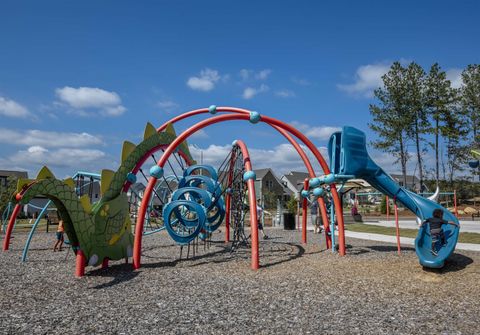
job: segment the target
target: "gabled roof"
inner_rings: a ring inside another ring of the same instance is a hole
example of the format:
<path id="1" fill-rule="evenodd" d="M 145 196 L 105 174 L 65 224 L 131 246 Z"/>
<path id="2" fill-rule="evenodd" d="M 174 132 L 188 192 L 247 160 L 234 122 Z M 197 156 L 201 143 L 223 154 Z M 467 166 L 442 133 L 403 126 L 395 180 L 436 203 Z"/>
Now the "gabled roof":
<path id="1" fill-rule="evenodd" d="M 303 183 L 305 179 L 305 178 L 309 178 L 309 174 L 306 172 L 302 172 L 292 171 L 287 174 L 284 175 L 283 178 L 287 179 L 291 184 L 295 186 L 298 191 L 299 191 L 304 188 L 303 187 Z"/>
<path id="2" fill-rule="evenodd" d="M 256 175 L 256 179 L 263 179 L 265 176 L 269 171 L 275 176 L 275 175 L 271 169 L 269 168 L 265 168 L 261 169 L 254 169 L 254 171 Z"/>

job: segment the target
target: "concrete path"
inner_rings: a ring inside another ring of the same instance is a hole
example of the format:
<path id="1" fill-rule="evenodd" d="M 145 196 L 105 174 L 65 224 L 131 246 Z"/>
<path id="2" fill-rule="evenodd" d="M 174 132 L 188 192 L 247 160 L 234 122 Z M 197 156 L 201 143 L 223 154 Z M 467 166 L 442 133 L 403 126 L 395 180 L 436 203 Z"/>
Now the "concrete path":
<path id="1" fill-rule="evenodd" d="M 467 232 L 480 233 L 480 221 L 462 220 L 460 222 L 461 227 L 460 232 Z M 375 225 L 387 227 L 395 227 L 395 220 L 381 220 L 377 221 L 371 220 L 362 222 L 365 224 Z M 399 224 L 400 228 L 414 229 L 418 229 L 418 226 L 415 220 L 399 220 Z"/>
<path id="2" fill-rule="evenodd" d="M 357 238 L 367 240 L 386 242 L 396 244 L 396 236 L 369 233 L 355 232 L 345 230 L 345 236 L 348 237 Z M 480 233 L 480 221 L 461 221 L 461 232 L 469 232 Z M 480 244 L 462 243 L 457 243 L 456 249 L 461 250 L 480 251 Z M 412 220 L 400 220 L 399 223 L 400 229 L 403 228 L 418 229 L 416 221 Z M 388 227 L 395 227 L 395 221 L 379 220 L 381 221 L 373 221 L 363 222 L 366 224 L 376 225 Z M 415 238 L 400 237 L 400 240 L 402 245 L 414 245 Z M 313 232 L 314 227 L 311 223 L 310 217 L 307 218 L 307 230 L 309 234 Z M 274 228 L 284 228 L 279 225 Z"/>

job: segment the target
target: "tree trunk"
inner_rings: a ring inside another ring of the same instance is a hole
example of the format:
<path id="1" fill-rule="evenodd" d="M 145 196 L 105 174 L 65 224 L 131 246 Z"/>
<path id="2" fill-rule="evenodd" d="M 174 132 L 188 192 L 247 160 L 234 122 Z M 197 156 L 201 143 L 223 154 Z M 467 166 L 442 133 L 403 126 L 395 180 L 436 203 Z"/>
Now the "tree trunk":
<path id="1" fill-rule="evenodd" d="M 419 173 L 420 187 L 418 191 L 421 192 L 422 192 L 423 182 L 423 170 L 421 153 L 420 148 L 420 140 L 418 122 L 418 115 L 417 118 L 415 125 L 415 138 L 416 142 L 417 158 L 418 163 L 419 167 Z"/>
<path id="2" fill-rule="evenodd" d="M 436 170 L 436 185 L 438 188 L 439 184 L 439 120 L 438 115 L 435 119 L 435 150 Z"/>
<path id="3" fill-rule="evenodd" d="M 407 158 L 406 155 L 404 147 L 403 138 L 401 135 L 399 139 L 400 151 L 400 157 L 401 165 L 403 180 L 403 187 L 407 188 L 406 167 Z"/>
<path id="4" fill-rule="evenodd" d="M 440 153 L 442 168 L 443 176 L 443 180 L 446 180 L 446 167 L 445 163 L 443 149 Z"/>

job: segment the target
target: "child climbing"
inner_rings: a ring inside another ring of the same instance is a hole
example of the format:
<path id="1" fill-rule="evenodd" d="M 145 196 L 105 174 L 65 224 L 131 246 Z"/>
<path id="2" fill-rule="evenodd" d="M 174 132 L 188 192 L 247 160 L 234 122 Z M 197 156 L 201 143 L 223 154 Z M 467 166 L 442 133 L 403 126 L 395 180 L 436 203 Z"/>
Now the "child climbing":
<path id="1" fill-rule="evenodd" d="M 64 240 L 64 225 L 63 220 L 60 219 L 58 225 L 56 234 L 56 238 L 57 240 L 54 247 L 54 252 L 58 250 L 58 251 L 62 251 L 62 248 Z"/>
<path id="2" fill-rule="evenodd" d="M 446 244 L 446 238 L 443 230 L 442 229 L 442 224 L 450 224 L 455 226 L 459 225 L 453 222 L 449 222 L 443 219 L 443 209 L 438 208 L 433 211 L 433 217 L 426 220 L 422 225 L 429 223 L 430 228 L 431 242 L 432 243 L 431 248 L 432 248 L 431 253 L 436 256 L 438 253 L 436 248 L 436 244 L 439 240 L 442 246 Z"/>
<path id="3" fill-rule="evenodd" d="M 264 240 L 268 239 L 268 237 L 264 231 L 262 222 L 263 214 L 263 209 L 260 205 L 260 203 L 261 199 L 257 199 L 257 214 L 258 230 L 262 232 L 263 238 Z"/>
<path id="4" fill-rule="evenodd" d="M 313 200 L 310 206 L 311 220 L 314 227 L 314 233 L 318 233 L 318 234 L 322 233 L 323 228 L 322 226 L 321 217 L 322 216 L 318 215 L 318 202 L 315 200 Z"/>

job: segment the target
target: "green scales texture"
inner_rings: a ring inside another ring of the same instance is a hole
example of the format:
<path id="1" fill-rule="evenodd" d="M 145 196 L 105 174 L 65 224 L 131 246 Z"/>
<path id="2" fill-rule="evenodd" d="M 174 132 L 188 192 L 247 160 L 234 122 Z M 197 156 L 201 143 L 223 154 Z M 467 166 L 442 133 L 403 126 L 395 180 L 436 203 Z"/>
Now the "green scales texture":
<path id="1" fill-rule="evenodd" d="M 92 207 L 91 213 L 86 210 L 72 188 L 63 181 L 52 178 L 37 180 L 28 187 L 20 201 L 21 204 L 26 204 L 37 195 L 43 195 L 52 200 L 64 221 L 65 232 L 73 245 L 78 245 L 85 255 L 90 265 L 100 265 L 104 258 L 116 260 L 128 257 L 133 247 L 133 237 L 127 195 L 122 191 L 128 174 L 144 156 L 156 148 L 169 145 L 177 136 L 173 133 L 164 132 L 160 133 L 150 131 L 150 135 L 134 148 L 132 152 L 123 160 L 120 166 L 113 176 L 110 183 L 101 200 Z M 193 162 L 187 145 L 184 141 L 179 148 Z M 149 126 L 154 129 L 151 125 L 147 125 L 147 130 Z M 145 131 L 146 137 L 149 132 Z"/>

